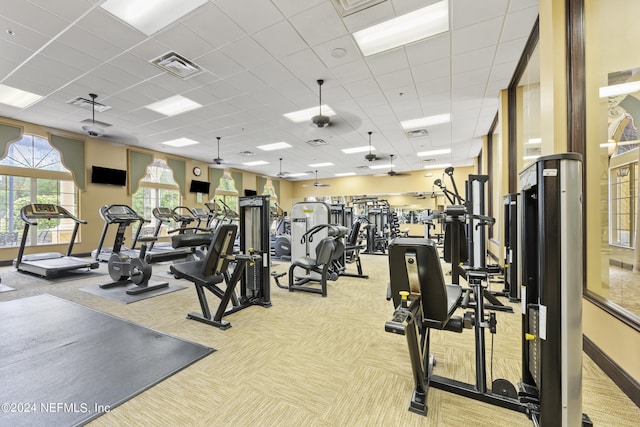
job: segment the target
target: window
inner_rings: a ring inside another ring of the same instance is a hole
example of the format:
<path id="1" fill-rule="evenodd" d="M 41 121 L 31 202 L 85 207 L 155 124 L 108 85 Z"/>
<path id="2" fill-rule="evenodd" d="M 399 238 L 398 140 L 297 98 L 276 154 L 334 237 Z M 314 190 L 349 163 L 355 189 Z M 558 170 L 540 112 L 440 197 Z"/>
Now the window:
<path id="1" fill-rule="evenodd" d="M 224 203 L 225 211 L 229 210 L 233 212 L 226 212 L 227 216 L 237 216 L 238 208 L 238 191 L 235 186 L 235 182 L 231 176 L 230 171 L 225 170 L 223 175 L 220 179 L 219 185 L 216 189 L 213 201 L 220 201 Z"/>
<path id="2" fill-rule="evenodd" d="M 272 178 L 267 178 L 262 195 L 269 195 L 270 197 L 270 205 L 275 208 L 278 204 L 278 196 L 277 196 L 275 188 L 271 179 Z"/>
<path id="3" fill-rule="evenodd" d="M 633 237 L 635 232 L 636 217 L 635 206 L 637 194 L 636 184 L 637 180 L 638 162 L 610 169 L 610 244 L 626 247 L 631 249 L 635 246 Z"/>
<path id="4" fill-rule="evenodd" d="M 0 176 L 0 246 L 18 246 L 24 229 L 24 223 L 21 218 L 20 211 L 23 206 L 33 203 L 50 203 L 64 207 L 74 215 L 78 215 L 78 193 L 70 171 L 66 169 L 62 163 L 60 153 L 50 145 L 46 139 L 38 136 L 25 134 L 21 139 L 8 146 L 8 154 L 0 161 L 4 174 Z M 75 223 L 71 219 L 38 221 L 38 226 L 32 228 L 25 244 L 30 245 L 69 243 Z"/>
<path id="5" fill-rule="evenodd" d="M 145 223 L 141 232 L 141 236 L 149 235 L 153 235 L 157 224 L 157 219 L 152 215 L 152 210 L 157 207 L 167 207 L 172 209 L 180 205 L 180 194 L 178 186 L 173 177 L 172 171 L 164 160 L 156 159 L 147 169 L 147 174 L 141 181 L 141 185 L 132 198 L 132 207 L 137 213 L 151 222 Z M 174 224 L 162 225 L 158 235 L 166 235 L 168 230 L 174 228 Z M 130 231 L 135 234 L 136 230 L 135 228 Z"/>

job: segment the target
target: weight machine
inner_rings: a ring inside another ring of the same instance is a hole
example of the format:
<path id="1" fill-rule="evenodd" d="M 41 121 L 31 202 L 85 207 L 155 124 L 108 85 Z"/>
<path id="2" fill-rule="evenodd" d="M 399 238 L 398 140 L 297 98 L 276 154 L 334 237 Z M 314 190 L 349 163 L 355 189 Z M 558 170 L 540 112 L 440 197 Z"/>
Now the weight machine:
<path id="1" fill-rule="evenodd" d="M 240 212 L 239 216 L 240 238 L 240 252 L 235 254 L 233 248 L 239 226 L 235 224 L 220 224 L 210 242 L 206 255 L 203 259 L 171 265 L 170 269 L 176 278 L 182 278 L 194 283 L 202 313 L 191 312 L 186 317 L 224 330 L 232 326 L 223 317 L 254 305 L 271 307 L 269 277 L 270 261 L 269 238 L 269 196 L 247 196 L 239 198 Z M 185 234 L 172 237 L 174 247 L 181 247 L 191 245 L 192 235 Z M 208 302 L 206 290 L 221 300 L 213 314 Z M 240 283 L 239 293 L 235 290 Z M 218 285 L 225 283 L 224 289 Z"/>
<path id="2" fill-rule="evenodd" d="M 517 390 L 510 382 L 500 379 L 494 381 L 490 390 L 486 384 L 484 328 L 496 332 L 496 318 L 494 313 L 485 314 L 482 293 L 488 273 L 478 270 L 468 271 L 469 291 L 455 285 L 445 285 L 434 241 L 424 239 L 397 238 L 391 243 L 389 259 L 391 293 L 396 307 L 392 319 L 385 324 L 385 331 L 404 335 L 407 341 L 415 386 L 409 410 L 423 415 L 427 414 L 427 392 L 432 387 L 526 414 L 536 426 L 589 426 L 591 422 L 581 409 L 582 334 L 581 325 L 581 306 L 583 271 L 582 216 L 575 212 L 581 212 L 582 182 L 581 156 L 571 153 L 540 158 L 520 173 L 522 204 L 522 229 L 520 258 L 522 265 L 522 377 Z M 430 355 L 431 329 L 461 332 L 466 328 L 474 328 L 476 380 L 473 385 L 432 374 L 436 360 Z M 453 315 L 456 309 L 469 307 L 470 296 L 475 296 L 476 306 L 462 317 Z"/>

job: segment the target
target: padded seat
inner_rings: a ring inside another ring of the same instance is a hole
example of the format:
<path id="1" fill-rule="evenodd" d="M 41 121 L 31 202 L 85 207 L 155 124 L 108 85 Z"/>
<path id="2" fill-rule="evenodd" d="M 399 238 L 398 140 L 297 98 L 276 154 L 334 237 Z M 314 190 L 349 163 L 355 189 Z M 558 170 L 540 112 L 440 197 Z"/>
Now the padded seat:
<path id="1" fill-rule="evenodd" d="M 462 288 L 458 285 L 445 283 L 436 243 L 431 240 L 422 238 L 405 238 L 399 237 L 392 240 L 389 246 L 389 261 L 391 292 L 396 308 L 401 302 L 400 291 L 407 291 L 411 294 L 420 296 L 423 310 L 423 323 L 430 328 L 450 330 L 461 333 L 463 324 L 461 317 L 452 315 L 460 305 L 462 298 Z"/>

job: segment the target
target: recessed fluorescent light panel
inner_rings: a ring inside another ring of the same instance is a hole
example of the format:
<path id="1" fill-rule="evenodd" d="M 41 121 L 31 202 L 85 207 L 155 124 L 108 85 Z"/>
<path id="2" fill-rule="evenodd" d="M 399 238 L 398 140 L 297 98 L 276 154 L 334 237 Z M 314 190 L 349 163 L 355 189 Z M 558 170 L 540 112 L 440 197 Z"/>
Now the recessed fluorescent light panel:
<path id="1" fill-rule="evenodd" d="M 333 166 L 334 164 L 330 162 L 323 162 L 325 163 L 320 163 L 310 164 L 307 166 L 312 167 L 322 167 Z"/>
<path id="2" fill-rule="evenodd" d="M 291 145 L 285 142 L 279 142 L 275 143 L 258 146 L 257 148 L 258 148 L 265 151 L 270 151 L 288 148 L 292 147 L 291 146 Z"/>
<path id="3" fill-rule="evenodd" d="M 451 166 L 451 163 L 446 163 L 444 164 L 436 164 L 424 166 L 424 169 L 437 169 L 441 168 L 443 169 Z"/>
<path id="4" fill-rule="evenodd" d="M 291 173 L 286 175 L 288 176 L 286 177 L 298 177 L 310 175 L 307 173 Z"/>
<path id="5" fill-rule="evenodd" d="M 335 173 L 334 176 L 339 177 L 354 176 L 357 174 L 354 172 L 346 172 L 344 173 Z"/>
<path id="6" fill-rule="evenodd" d="M 539 157 L 541 156 L 538 155 L 532 155 L 528 156 L 523 156 L 523 160 L 534 160 L 538 158 Z"/>
<path id="7" fill-rule="evenodd" d="M 202 105 L 198 103 L 180 95 L 177 95 L 146 106 L 145 108 L 147 108 L 167 116 L 174 116 L 189 111 L 202 107 Z"/>
<path id="8" fill-rule="evenodd" d="M 4 85 L 0 83 L 0 103 L 12 106 L 19 108 L 24 108 L 28 106 L 41 99 L 42 96 L 26 91 L 9 86 Z"/>
<path id="9" fill-rule="evenodd" d="M 270 163 L 265 161 L 259 160 L 261 161 L 256 161 L 243 163 L 243 165 L 248 166 L 255 166 L 266 165 Z"/>
<path id="10" fill-rule="evenodd" d="M 354 38 L 364 56 L 368 56 L 404 45 L 442 33 L 449 30 L 449 5 L 448 0 L 444 0 L 431 5 L 353 33 Z"/>
<path id="11" fill-rule="evenodd" d="M 342 152 L 346 154 L 351 154 L 356 153 L 367 152 L 370 150 L 375 152 L 376 148 L 372 146 L 366 146 L 356 147 L 344 149 L 342 149 Z"/>
<path id="12" fill-rule="evenodd" d="M 322 111 L 322 115 L 331 117 L 336 114 L 328 105 L 322 104 L 321 108 L 315 107 L 284 114 L 284 117 L 296 123 L 298 123 L 306 121 L 310 121 L 313 116 L 320 114 L 320 110 Z"/>
<path id="13" fill-rule="evenodd" d="M 164 142 L 161 144 L 176 147 L 182 147 L 192 145 L 199 144 L 199 142 L 188 138 L 180 138 Z"/>
<path id="14" fill-rule="evenodd" d="M 540 144 L 541 142 L 541 138 L 537 137 L 539 138 L 532 138 L 528 139 L 527 144 Z"/>
<path id="15" fill-rule="evenodd" d="M 396 166 L 392 164 L 380 164 L 382 165 L 377 165 L 369 166 L 369 169 L 377 169 L 392 168 Z"/>
<path id="16" fill-rule="evenodd" d="M 101 6 L 103 9 L 147 35 L 150 36 L 199 7 L 208 2 L 208 0 L 156 0 L 152 1 L 144 0 L 107 0 Z"/>
<path id="17" fill-rule="evenodd" d="M 403 129 L 407 130 L 426 127 L 450 122 L 450 113 L 436 115 L 410 120 L 400 122 Z"/>
<path id="18" fill-rule="evenodd" d="M 418 151 L 417 156 L 423 157 L 421 156 L 432 156 L 437 155 L 450 154 L 452 149 L 448 148 L 446 149 L 433 150 L 429 151 L 419 152 Z"/>
<path id="19" fill-rule="evenodd" d="M 633 81 L 635 82 L 630 82 L 608 86 L 602 87 L 599 88 L 599 97 L 601 98 L 618 96 L 620 95 L 634 93 L 640 90 L 640 81 Z"/>

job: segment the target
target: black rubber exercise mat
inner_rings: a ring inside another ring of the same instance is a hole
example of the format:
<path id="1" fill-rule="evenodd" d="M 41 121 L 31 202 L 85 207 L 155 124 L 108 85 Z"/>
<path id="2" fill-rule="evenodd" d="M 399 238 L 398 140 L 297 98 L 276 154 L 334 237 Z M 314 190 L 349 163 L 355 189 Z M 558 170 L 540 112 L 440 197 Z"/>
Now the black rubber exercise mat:
<path id="1" fill-rule="evenodd" d="M 82 425 L 149 388 L 214 351 L 210 348 L 174 337 L 57 297 L 47 294 L 0 303 L 0 425 L 13 426 L 61 426 Z"/>

